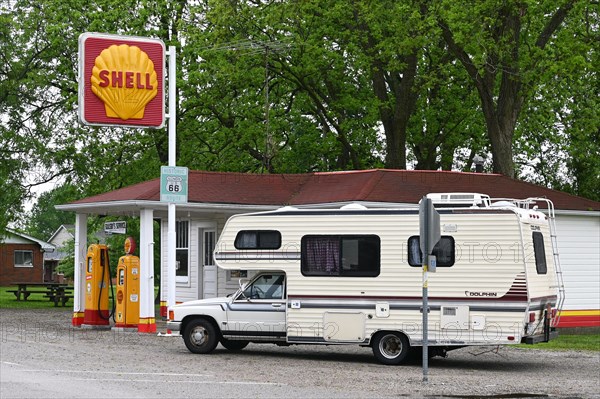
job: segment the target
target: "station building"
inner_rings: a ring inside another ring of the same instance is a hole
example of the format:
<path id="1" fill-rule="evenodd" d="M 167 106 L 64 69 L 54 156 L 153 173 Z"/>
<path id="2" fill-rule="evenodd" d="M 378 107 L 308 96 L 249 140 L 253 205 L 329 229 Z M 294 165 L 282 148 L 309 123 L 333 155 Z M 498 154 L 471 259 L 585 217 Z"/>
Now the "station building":
<path id="1" fill-rule="evenodd" d="M 226 295 L 237 289 L 239 278 L 249 277 L 246 270 L 226 271 L 216 268 L 212 255 L 220 232 L 228 218 L 235 214 L 271 210 L 286 206 L 302 208 L 337 208 L 354 202 L 368 208 L 417 207 L 420 199 L 428 193 L 454 192 L 487 194 L 492 198 L 508 198 L 523 199 L 531 197 L 547 198 L 554 203 L 556 219 L 558 247 L 566 294 L 559 327 L 600 327 L 600 203 L 497 174 L 436 171 L 374 170 L 296 174 L 253 174 L 218 172 L 190 171 L 188 179 L 188 203 L 176 205 L 176 245 L 177 249 L 176 302 Z M 168 282 L 167 263 L 167 203 L 160 202 L 160 179 L 158 178 L 117 190 L 86 198 L 56 207 L 60 210 L 76 212 L 75 240 L 76 262 L 81 267 L 87 248 L 87 215 L 135 216 L 140 218 L 140 258 L 142 273 L 142 283 L 153 284 L 153 238 L 154 220 L 159 220 L 161 239 L 161 316 L 166 316 L 166 303 Z M 140 322 L 152 325 L 155 316 L 153 306 L 140 307 Z M 82 295 L 75 293 L 75 314 L 81 309 Z M 83 280 L 75 278 L 76 291 L 83 292 Z"/>

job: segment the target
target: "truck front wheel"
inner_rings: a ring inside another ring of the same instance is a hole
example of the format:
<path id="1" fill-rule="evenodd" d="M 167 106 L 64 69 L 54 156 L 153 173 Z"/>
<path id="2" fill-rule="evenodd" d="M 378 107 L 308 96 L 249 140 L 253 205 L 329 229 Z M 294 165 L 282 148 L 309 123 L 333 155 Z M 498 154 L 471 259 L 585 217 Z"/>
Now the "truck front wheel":
<path id="1" fill-rule="evenodd" d="M 184 330 L 183 336 L 184 342 L 190 352 L 198 354 L 204 354 L 209 353 L 214 350 L 218 343 L 219 339 L 216 329 L 212 323 L 205 319 L 195 319 L 188 323 Z"/>
<path id="2" fill-rule="evenodd" d="M 372 344 L 372 348 L 374 355 L 379 362 L 388 365 L 396 365 L 402 363 L 408 355 L 410 347 L 408 340 L 405 335 L 394 332 L 379 332 L 373 339 Z"/>

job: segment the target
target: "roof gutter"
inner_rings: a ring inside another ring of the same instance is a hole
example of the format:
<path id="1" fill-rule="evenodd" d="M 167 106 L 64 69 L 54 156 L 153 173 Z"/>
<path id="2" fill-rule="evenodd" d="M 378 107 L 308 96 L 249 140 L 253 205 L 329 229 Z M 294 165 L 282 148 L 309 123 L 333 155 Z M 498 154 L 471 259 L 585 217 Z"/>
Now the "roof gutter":
<path id="1" fill-rule="evenodd" d="M 555 212 L 556 215 L 573 216 L 593 216 L 600 217 L 600 211 L 596 211 L 592 210 L 588 211 L 576 210 L 564 210 L 556 209 Z"/>
<path id="2" fill-rule="evenodd" d="M 132 207 L 138 209 L 150 209 L 167 211 L 168 207 L 168 203 L 159 201 L 137 200 L 127 200 L 123 201 L 113 201 L 86 203 L 73 203 L 54 206 L 58 210 L 65 211 L 82 212 L 89 211 L 94 214 L 98 208 L 103 208 L 108 210 L 112 210 L 116 208 L 121 209 L 125 207 Z M 235 209 L 252 211 L 261 210 L 269 210 L 278 209 L 281 205 L 247 205 L 223 203 L 189 203 L 177 204 L 177 209 L 182 210 L 235 210 Z"/>

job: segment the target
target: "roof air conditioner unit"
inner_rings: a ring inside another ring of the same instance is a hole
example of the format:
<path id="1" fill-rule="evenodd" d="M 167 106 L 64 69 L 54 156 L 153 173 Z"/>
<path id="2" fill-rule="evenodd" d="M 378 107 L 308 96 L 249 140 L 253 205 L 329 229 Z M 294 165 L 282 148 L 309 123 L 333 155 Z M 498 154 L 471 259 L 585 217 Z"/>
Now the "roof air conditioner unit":
<path id="1" fill-rule="evenodd" d="M 489 206 L 490 201 L 490 197 L 486 194 L 474 193 L 431 193 L 427 195 L 427 198 L 431 199 L 434 205 L 461 206 Z"/>

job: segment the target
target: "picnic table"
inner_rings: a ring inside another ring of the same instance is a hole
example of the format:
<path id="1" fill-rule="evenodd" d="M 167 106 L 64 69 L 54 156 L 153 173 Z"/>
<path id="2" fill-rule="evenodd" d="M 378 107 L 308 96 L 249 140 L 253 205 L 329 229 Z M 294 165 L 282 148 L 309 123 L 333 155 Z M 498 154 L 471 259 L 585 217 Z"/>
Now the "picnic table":
<path id="1" fill-rule="evenodd" d="M 56 305 L 57 307 L 60 302 L 64 307 L 69 299 L 73 297 L 73 286 L 69 286 L 65 283 L 43 282 L 16 282 L 11 284 L 17 286 L 17 290 L 10 290 L 7 292 L 12 292 L 15 296 L 17 301 L 23 300 L 26 301 L 31 294 L 42 294 Z"/>

